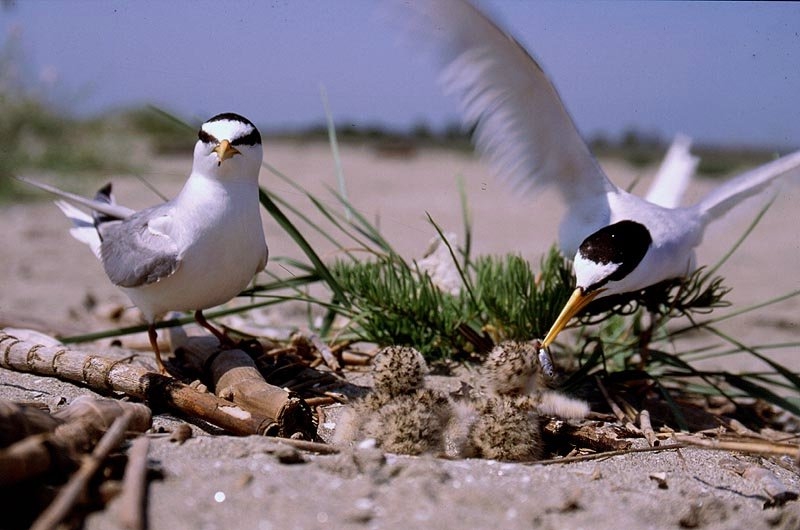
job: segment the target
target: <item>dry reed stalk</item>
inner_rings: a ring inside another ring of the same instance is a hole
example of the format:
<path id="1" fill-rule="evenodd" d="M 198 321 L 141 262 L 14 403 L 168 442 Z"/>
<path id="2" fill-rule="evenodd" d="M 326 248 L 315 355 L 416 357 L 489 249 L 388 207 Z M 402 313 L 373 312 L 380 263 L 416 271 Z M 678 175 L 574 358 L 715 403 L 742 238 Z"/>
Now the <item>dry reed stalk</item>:
<path id="1" fill-rule="evenodd" d="M 652 426 L 649 411 L 644 409 L 639 412 L 639 421 L 641 432 L 642 432 L 650 447 L 658 446 L 660 442 Z"/>
<path id="2" fill-rule="evenodd" d="M 642 434 L 641 430 L 633 423 L 631 419 L 620 407 L 613 399 L 605 387 L 599 376 L 595 376 L 596 383 L 613 413 L 619 422 L 632 433 Z"/>
<path id="3" fill-rule="evenodd" d="M 147 486 L 147 458 L 150 442 L 146 436 L 140 436 L 133 441 L 128 453 L 128 460 L 125 470 L 121 493 L 118 500 L 117 510 L 117 517 L 122 527 L 131 530 L 143 530 L 146 526 L 146 506 L 145 502 Z"/>
<path id="4" fill-rule="evenodd" d="M 766 440 L 752 439 L 728 440 L 699 438 L 699 436 L 677 433 L 672 437 L 677 441 L 687 445 L 691 445 L 715 450 L 734 451 L 752 454 L 766 455 L 791 456 L 796 462 L 800 462 L 800 446 L 793 444 L 774 442 Z"/>

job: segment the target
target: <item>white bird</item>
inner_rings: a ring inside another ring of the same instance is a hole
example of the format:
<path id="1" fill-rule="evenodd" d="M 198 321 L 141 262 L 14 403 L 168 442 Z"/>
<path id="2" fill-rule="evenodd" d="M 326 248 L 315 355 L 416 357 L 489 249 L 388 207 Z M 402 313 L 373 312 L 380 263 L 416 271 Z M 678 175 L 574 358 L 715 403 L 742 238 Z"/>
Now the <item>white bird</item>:
<path id="1" fill-rule="evenodd" d="M 224 335 L 205 320 L 202 310 L 227 302 L 243 290 L 267 264 L 268 252 L 260 215 L 258 177 L 263 155 L 260 132 L 251 121 L 237 114 L 227 113 L 212 117 L 201 126 L 194 152 L 192 171 L 182 190 L 174 199 L 138 212 L 115 204 L 109 183 L 91 200 L 27 179 L 22 180 L 92 210 L 92 216 L 64 201 L 55 202 L 73 223 L 72 235 L 89 246 L 101 261 L 110 280 L 122 290 L 141 311 L 148 325 L 148 334 L 160 372 L 165 373 L 154 324 L 169 311 L 195 311 L 196 320 L 223 341 Z"/>
<path id="2" fill-rule="evenodd" d="M 559 228 L 559 244 L 564 255 L 573 255 L 577 287 L 542 344 L 547 348 L 570 319 L 596 298 L 637 291 L 668 279 L 685 277 L 695 269 L 695 247 L 700 244 L 706 226 L 744 199 L 765 189 L 778 177 L 800 167 L 800 150 L 743 174 L 718 187 L 692 207 L 664 207 L 627 192 L 609 180 L 575 127 L 557 92 L 537 62 L 516 41 L 465 0 L 419 0 L 404 4 L 414 42 L 428 44 L 443 61 L 442 81 L 446 92 L 457 98 L 465 125 L 475 126 L 473 141 L 494 172 L 521 192 L 531 195 L 545 186 L 555 187 L 569 206 Z"/>

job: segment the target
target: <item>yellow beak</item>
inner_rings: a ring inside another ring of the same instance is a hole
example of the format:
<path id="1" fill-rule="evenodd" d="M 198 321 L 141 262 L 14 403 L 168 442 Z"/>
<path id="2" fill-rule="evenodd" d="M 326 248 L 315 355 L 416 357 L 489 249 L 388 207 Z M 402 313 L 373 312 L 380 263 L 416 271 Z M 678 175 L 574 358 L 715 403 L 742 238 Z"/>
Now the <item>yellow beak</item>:
<path id="1" fill-rule="evenodd" d="M 573 293 L 549 331 L 542 343 L 542 348 L 547 348 L 554 341 L 556 337 L 567 325 L 573 316 L 577 314 L 605 289 L 599 289 L 584 295 L 583 289 L 579 287 Z"/>
<path id="2" fill-rule="evenodd" d="M 212 150 L 218 154 L 218 166 L 225 160 L 231 158 L 235 155 L 240 153 L 236 148 L 232 146 L 228 140 L 223 140 Z"/>

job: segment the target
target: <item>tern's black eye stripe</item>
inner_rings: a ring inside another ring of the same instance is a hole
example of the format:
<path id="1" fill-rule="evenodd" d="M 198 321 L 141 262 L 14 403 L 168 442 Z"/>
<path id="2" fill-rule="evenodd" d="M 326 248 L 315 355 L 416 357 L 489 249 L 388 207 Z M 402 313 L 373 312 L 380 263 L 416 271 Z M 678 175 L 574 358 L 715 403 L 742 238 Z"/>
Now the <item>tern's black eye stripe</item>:
<path id="1" fill-rule="evenodd" d="M 204 143 L 214 144 L 218 144 L 218 140 L 212 135 L 208 133 L 201 128 L 198 133 L 198 139 Z"/>
<path id="2" fill-rule="evenodd" d="M 241 145 L 254 145 L 261 144 L 261 138 L 260 134 L 257 129 L 253 128 L 251 132 L 244 136 L 234 139 L 230 144 L 234 146 Z"/>

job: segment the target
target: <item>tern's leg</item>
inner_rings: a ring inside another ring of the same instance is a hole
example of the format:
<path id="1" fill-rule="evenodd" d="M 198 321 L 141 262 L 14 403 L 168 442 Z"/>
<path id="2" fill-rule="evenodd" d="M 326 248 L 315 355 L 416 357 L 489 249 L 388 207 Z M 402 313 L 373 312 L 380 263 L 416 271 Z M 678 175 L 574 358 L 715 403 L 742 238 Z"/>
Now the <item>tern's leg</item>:
<path id="1" fill-rule="evenodd" d="M 161 353 L 157 341 L 157 333 L 154 324 L 150 323 L 152 324 L 148 324 L 148 335 L 150 342 L 152 348 L 155 354 L 156 362 L 160 373 L 166 375 L 167 372 L 161 358 Z"/>
<path id="2" fill-rule="evenodd" d="M 198 310 L 194 313 L 194 317 L 198 324 L 205 328 L 215 336 L 220 342 L 220 344 L 228 345 L 232 344 L 232 340 L 222 332 L 209 323 L 203 314 L 202 310 Z"/>

